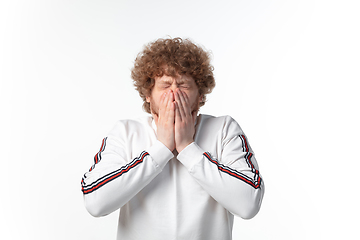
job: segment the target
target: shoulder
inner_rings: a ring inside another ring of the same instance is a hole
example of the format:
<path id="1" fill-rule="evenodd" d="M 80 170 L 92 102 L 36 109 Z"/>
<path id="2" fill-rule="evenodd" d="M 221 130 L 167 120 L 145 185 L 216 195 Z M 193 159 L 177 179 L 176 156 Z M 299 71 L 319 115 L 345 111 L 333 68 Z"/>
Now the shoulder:
<path id="1" fill-rule="evenodd" d="M 231 132 L 238 134 L 242 132 L 241 128 L 237 121 L 230 116 L 229 115 L 219 116 L 218 117 L 204 114 L 200 114 L 200 121 L 203 126 L 207 126 L 209 128 L 216 129 L 216 130 L 224 132 L 224 133 Z"/>
<path id="2" fill-rule="evenodd" d="M 232 117 L 228 115 L 220 116 L 215 116 L 203 114 L 201 114 L 200 117 L 201 120 L 199 120 L 203 123 L 214 125 L 225 125 L 223 126 L 233 123 L 237 123 Z"/>

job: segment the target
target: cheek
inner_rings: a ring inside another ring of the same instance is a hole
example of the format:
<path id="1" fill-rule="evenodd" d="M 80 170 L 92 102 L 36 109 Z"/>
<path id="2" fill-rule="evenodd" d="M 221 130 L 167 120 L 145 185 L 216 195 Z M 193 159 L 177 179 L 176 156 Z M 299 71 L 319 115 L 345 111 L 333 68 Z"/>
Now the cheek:
<path id="1" fill-rule="evenodd" d="M 150 98 L 149 98 L 151 106 L 151 107 L 155 109 L 156 107 L 156 110 L 159 106 L 161 101 L 162 93 L 157 91 L 152 93 Z"/>
<path id="2" fill-rule="evenodd" d="M 189 91 L 191 92 L 186 92 L 187 96 L 189 97 L 190 103 L 194 103 L 199 101 L 200 97 L 197 91 Z"/>
<path id="3" fill-rule="evenodd" d="M 157 101 L 159 100 L 161 96 L 161 92 L 157 91 L 154 89 L 153 90 L 151 93 L 150 97 L 148 97 L 149 101 L 151 100 L 152 101 Z"/>

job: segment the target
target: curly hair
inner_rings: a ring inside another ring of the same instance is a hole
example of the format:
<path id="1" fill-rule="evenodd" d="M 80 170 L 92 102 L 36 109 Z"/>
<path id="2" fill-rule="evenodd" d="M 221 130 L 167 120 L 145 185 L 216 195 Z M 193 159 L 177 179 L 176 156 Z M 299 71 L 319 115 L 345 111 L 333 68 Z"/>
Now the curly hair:
<path id="1" fill-rule="evenodd" d="M 170 38 L 168 39 L 159 39 L 146 45 L 141 53 L 139 53 L 135 60 L 134 65 L 131 71 L 131 75 L 135 87 L 143 101 L 143 108 L 146 112 L 151 113 L 150 107 L 150 103 L 146 102 L 146 96 L 150 96 L 153 87 L 155 83 L 155 77 L 160 77 L 164 75 L 168 75 L 174 77 L 178 74 L 181 75 L 189 75 L 194 79 L 202 99 L 199 105 L 200 107 L 204 105 L 206 101 L 206 94 L 210 94 L 215 86 L 215 80 L 213 74 L 214 69 L 210 62 L 210 54 L 198 46 L 193 43 L 188 39 L 174 38 Z"/>

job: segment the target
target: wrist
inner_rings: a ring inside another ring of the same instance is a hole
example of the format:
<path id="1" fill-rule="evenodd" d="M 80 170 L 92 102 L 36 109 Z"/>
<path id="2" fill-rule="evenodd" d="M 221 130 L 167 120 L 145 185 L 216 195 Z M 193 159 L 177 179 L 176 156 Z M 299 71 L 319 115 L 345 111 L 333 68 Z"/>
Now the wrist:
<path id="1" fill-rule="evenodd" d="M 178 153 L 179 153 L 183 150 L 189 145 L 195 141 L 192 141 L 186 144 L 183 144 L 178 146 L 177 144 L 176 148 Z"/>

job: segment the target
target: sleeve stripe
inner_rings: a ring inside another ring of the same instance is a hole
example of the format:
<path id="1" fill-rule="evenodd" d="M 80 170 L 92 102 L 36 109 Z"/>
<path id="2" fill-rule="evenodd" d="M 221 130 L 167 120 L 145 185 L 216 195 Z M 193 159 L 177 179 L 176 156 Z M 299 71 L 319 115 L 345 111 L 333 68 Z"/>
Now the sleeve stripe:
<path id="1" fill-rule="evenodd" d="M 104 176 L 95 182 L 91 184 L 88 186 L 85 185 L 83 179 L 82 182 L 82 190 L 83 194 L 87 194 L 92 192 L 98 189 L 106 184 L 128 172 L 131 169 L 137 166 L 142 163 L 145 157 L 149 155 L 150 154 L 146 152 L 142 152 L 139 157 L 135 158 L 133 161 L 126 165 Z"/>
<path id="2" fill-rule="evenodd" d="M 99 162 L 101 159 L 101 153 L 104 151 L 106 144 L 107 137 L 103 139 L 101 147 L 98 153 L 95 155 L 94 160 L 95 164 Z"/>
<path id="3" fill-rule="evenodd" d="M 100 162 L 101 158 L 101 154 L 105 149 L 107 137 L 103 139 L 101 147 L 99 151 L 94 157 L 94 164 L 90 169 L 89 171 L 93 170 L 96 164 Z"/>
<path id="4" fill-rule="evenodd" d="M 248 165 L 251 169 L 251 171 L 255 174 L 254 176 L 254 180 L 255 180 L 259 178 L 259 172 L 254 166 L 251 160 L 251 158 L 253 155 L 253 153 L 249 152 L 249 145 L 246 139 L 245 135 L 239 135 L 240 138 L 243 144 L 243 151 L 247 152 L 246 153 L 245 158 Z"/>
<path id="5" fill-rule="evenodd" d="M 241 139 L 243 148 L 243 152 L 249 152 L 248 144 L 246 140 L 245 135 L 239 135 L 239 136 Z"/>
<path id="6" fill-rule="evenodd" d="M 251 158 L 253 155 L 249 150 L 248 143 L 247 143 L 245 135 L 239 135 L 240 138 L 243 144 L 243 152 L 246 152 L 245 158 L 247 162 L 248 166 L 252 168 L 253 171 L 255 168 L 252 162 L 251 163 Z"/>
<path id="7" fill-rule="evenodd" d="M 261 180 L 259 174 L 255 174 L 255 176 L 254 180 L 247 176 L 239 172 L 224 165 L 219 163 L 211 158 L 210 153 L 206 152 L 202 154 L 209 160 L 209 161 L 217 166 L 218 170 L 222 171 L 222 172 L 226 173 L 231 176 L 243 181 L 256 189 L 260 187 L 262 178 Z"/>

